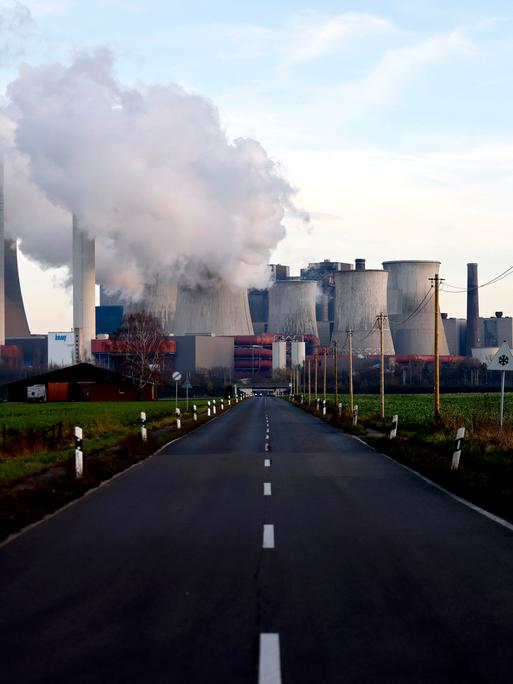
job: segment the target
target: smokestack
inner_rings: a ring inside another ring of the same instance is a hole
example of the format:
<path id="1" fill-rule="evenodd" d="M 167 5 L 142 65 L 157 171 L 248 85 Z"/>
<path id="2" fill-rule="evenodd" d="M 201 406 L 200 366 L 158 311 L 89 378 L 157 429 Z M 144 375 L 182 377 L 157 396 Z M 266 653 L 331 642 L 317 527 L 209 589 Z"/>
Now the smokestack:
<path id="1" fill-rule="evenodd" d="M 479 301 L 478 278 L 478 263 L 467 263 L 467 330 L 466 355 L 471 357 L 472 349 L 480 346 L 479 327 Z"/>
<path id="2" fill-rule="evenodd" d="M 5 237 L 4 198 L 4 172 L 3 157 L 0 160 L 0 345 L 5 345 L 5 269 L 4 265 L 5 251 L 4 241 Z"/>
<path id="3" fill-rule="evenodd" d="M 81 228 L 77 217 L 73 214 L 73 325 L 75 333 L 75 363 L 91 360 L 91 339 L 95 338 L 96 334 L 95 307 L 95 242 Z"/>
<path id="4" fill-rule="evenodd" d="M 365 271 L 366 265 L 365 267 L 366 261 L 367 260 L 360 258 L 356 259 L 355 260 L 355 270 L 359 272 L 360 271 Z"/>

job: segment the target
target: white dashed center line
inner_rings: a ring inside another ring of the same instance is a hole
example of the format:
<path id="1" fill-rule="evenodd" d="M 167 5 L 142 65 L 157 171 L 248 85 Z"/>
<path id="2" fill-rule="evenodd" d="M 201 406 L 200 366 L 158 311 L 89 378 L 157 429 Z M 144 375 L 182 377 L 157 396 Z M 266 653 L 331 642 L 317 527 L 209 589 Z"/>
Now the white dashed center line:
<path id="1" fill-rule="evenodd" d="M 269 459 L 265 459 L 264 462 L 264 466 L 267 467 L 271 467 L 271 460 Z"/>
<path id="2" fill-rule="evenodd" d="M 281 676 L 280 647 L 279 634 L 275 633 L 264 633 L 260 635 L 259 671 L 258 684 L 281 684 L 282 681 Z"/>
<path id="3" fill-rule="evenodd" d="M 271 487 L 271 483 L 269 482 L 265 482 L 263 486 L 264 486 L 264 496 L 271 496 L 272 492 Z"/>
<path id="4" fill-rule="evenodd" d="M 275 548 L 274 531 L 274 524 L 264 524 L 263 529 L 263 548 L 273 549 Z"/>

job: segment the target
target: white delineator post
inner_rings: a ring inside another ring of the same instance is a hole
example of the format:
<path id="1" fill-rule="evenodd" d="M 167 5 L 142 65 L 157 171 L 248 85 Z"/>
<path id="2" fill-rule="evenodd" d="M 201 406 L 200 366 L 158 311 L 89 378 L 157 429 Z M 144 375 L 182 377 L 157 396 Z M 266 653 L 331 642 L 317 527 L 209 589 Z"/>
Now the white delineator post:
<path id="1" fill-rule="evenodd" d="M 456 437 L 456 448 L 453 453 L 451 465 L 451 470 L 457 470 L 459 467 L 460 458 L 461 454 L 461 442 L 464 438 L 465 434 L 465 427 L 460 427 L 457 432 Z"/>
<path id="2" fill-rule="evenodd" d="M 213 401 L 213 414 L 215 415 L 217 411 L 216 410 L 216 401 L 215 399 L 211 401 Z"/>
<path id="3" fill-rule="evenodd" d="M 194 403 L 193 408 L 193 418 L 195 422 L 197 421 L 198 417 L 197 411 L 197 407 Z"/>
<path id="4" fill-rule="evenodd" d="M 146 419 L 146 415 L 145 411 L 140 413 L 141 425 L 141 433 L 142 441 L 147 441 L 147 436 Z"/>
<path id="5" fill-rule="evenodd" d="M 320 400 L 321 399 L 317 398 L 316 403 L 316 410 L 319 411 L 320 409 Z"/>
<path id="6" fill-rule="evenodd" d="M 75 426 L 74 430 L 75 444 L 75 469 L 77 478 L 81 478 L 83 475 L 83 432 L 81 427 Z"/>
<path id="7" fill-rule="evenodd" d="M 208 400 L 208 403 L 207 414 L 209 418 L 211 415 L 211 404 L 210 400 Z"/>
<path id="8" fill-rule="evenodd" d="M 340 418 L 342 415 L 342 406 L 343 408 L 342 402 L 339 402 L 338 405 L 338 414 Z"/>
<path id="9" fill-rule="evenodd" d="M 326 416 L 327 409 L 326 405 L 326 401 L 324 398 L 323 403 L 323 410 L 322 412 L 323 416 Z"/>
<path id="10" fill-rule="evenodd" d="M 358 405 L 355 405 L 353 411 L 353 426 L 356 426 L 358 421 L 358 412 L 359 408 Z"/>
<path id="11" fill-rule="evenodd" d="M 221 401 L 221 410 L 224 411 L 224 402 L 222 398 Z"/>
<path id="12" fill-rule="evenodd" d="M 73 325 L 76 338 L 75 363 L 91 360 L 91 340 L 96 337 L 95 281 L 96 277 L 95 266 L 95 241 L 89 237 L 87 233 L 81 229 L 78 218 L 73 214 L 73 259 L 72 263 L 73 275 Z"/>
<path id="13" fill-rule="evenodd" d="M 393 426 L 389 436 L 390 440 L 391 439 L 395 438 L 397 436 L 398 422 L 398 416 L 399 415 L 395 414 L 392 419 Z"/>

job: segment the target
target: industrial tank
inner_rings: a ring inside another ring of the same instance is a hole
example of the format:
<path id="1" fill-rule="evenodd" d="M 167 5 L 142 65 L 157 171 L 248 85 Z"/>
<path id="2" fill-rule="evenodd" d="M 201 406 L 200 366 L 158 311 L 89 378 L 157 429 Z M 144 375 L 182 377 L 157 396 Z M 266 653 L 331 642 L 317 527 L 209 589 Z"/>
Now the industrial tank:
<path id="1" fill-rule="evenodd" d="M 316 302 L 317 286 L 315 281 L 309 280 L 290 280 L 286 281 L 276 281 L 269 291 L 269 314 L 268 331 L 275 333 L 279 333 L 290 336 L 299 335 L 313 335 L 318 338 L 315 306 Z"/>
<path id="2" fill-rule="evenodd" d="M 380 270 L 356 270 L 354 271 L 342 271 L 335 274 L 335 319 L 332 340 L 337 342 L 338 350 L 347 349 L 347 332 L 350 328 L 353 332 L 353 350 L 355 354 L 367 355 L 380 353 L 380 330 L 377 318 L 382 313 L 387 315 L 387 284 L 388 276 L 387 272 Z M 384 320 L 384 354 L 389 355 L 394 355 L 394 347 L 387 319 Z"/>
<path id="3" fill-rule="evenodd" d="M 389 273 L 387 295 L 389 320 L 396 354 L 401 355 L 434 355 L 434 288 L 430 279 L 439 273 L 440 261 L 383 261 L 383 267 Z M 440 313 L 439 314 L 439 351 L 441 355 L 448 355 L 449 351 Z"/>
<path id="4" fill-rule="evenodd" d="M 230 336 L 241 335 L 254 335 L 246 289 L 233 289 L 221 280 L 214 280 L 207 284 L 190 287 L 182 284 L 178 288 L 174 326 L 174 334 L 178 336 L 192 334 L 210 334 Z"/>

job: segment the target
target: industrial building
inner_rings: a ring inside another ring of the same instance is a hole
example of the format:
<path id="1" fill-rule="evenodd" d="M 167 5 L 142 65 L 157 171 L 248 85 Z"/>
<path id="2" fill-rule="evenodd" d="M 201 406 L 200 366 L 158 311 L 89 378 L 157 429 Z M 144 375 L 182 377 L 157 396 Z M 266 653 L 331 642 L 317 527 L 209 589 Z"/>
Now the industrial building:
<path id="1" fill-rule="evenodd" d="M 119 369 L 130 350 L 116 337 L 125 314 L 144 311 L 155 316 L 162 327 L 162 357 L 166 369 L 192 370 L 226 368 L 239 375 L 269 374 L 274 370 L 303 364 L 305 359 L 337 343 L 339 354 L 347 353 L 347 331 L 352 330 L 353 353 L 364 358 L 380 354 L 382 339 L 384 355 L 398 359 L 432 359 L 435 315 L 432 279 L 439 273 L 440 261 L 413 260 L 385 261 L 382 269 L 366 269 L 365 258 L 356 259 L 355 264 L 327 259 L 311 263 L 301 269 L 298 277 L 291 277 L 289 265 L 270 264 L 270 286 L 264 290 L 249 290 L 234 287 L 226 273 L 223 279 L 213 277 L 195 285 L 189 281 L 176 284 L 174 274 L 150 275 L 140 302 L 131 302 L 100 287 L 100 307 L 95 307 L 95 242 L 76 214 L 72 218 L 73 330 L 31 336 L 24 306 L 19 278 L 16 240 L 5 238 L 3 170 L 0 165 L 0 342 L 4 361 L 29 366 L 64 366 L 72 362 L 90 361 L 114 369 Z M 467 311 L 467 319 L 458 319 L 439 314 L 439 351 L 442 358 L 479 357 L 479 350 L 497 348 L 504 340 L 513 347 L 513 319 L 498 312 L 489 318 L 479 316 L 478 264 L 468 263 L 467 271 Z M 382 321 L 382 336 L 378 316 Z"/>

